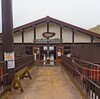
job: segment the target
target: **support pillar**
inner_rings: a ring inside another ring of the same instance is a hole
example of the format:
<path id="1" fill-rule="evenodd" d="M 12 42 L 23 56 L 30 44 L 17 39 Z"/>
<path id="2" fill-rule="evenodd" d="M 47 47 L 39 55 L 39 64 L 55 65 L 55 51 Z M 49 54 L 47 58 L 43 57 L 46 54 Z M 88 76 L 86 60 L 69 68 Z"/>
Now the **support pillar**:
<path id="1" fill-rule="evenodd" d="M 35 25 L 33 26 L 34 32 L 34 40 L 36 40 L 36 26 Z M 34 45 L 36 45 L 36 41 L 34 41 Z"/>
<path id="2" fill-rule="evenodd" d="M 47 41 L 47 58 L 49 58 L 49 41 Z M 47 31 L 49 34 L 49 21 L 47 21 Z M 49 39 L 49 38 L 48 37 L 48 39 Z"/>
<path id="3" fill-rule="evenodd" d="M 90 38 L 91 38 L 90 51 L 90 60 L 89 61 L 93 62 L 93 46 L 94 36 L 91 35 Z"/>
<path id="4" fill-rule="evenodd" d="M 13 42 L 13 26 L 12 11 L 12 0 L 3 0 L 1 1 L 2 11 L 2 32 L 3 40 L 2 38 L 3 42 L 3 46 L 4 60 L 6 60 L 8 64 L 7 63 L 8 69 L 8 83 L 10 86 L 12 82 L 15 74 L 15 64 L 14 57 L 15 59 L 14 54 L 14 52 L 13 45 L 14 47 Z"/>
<path id="5" fill-rule="evenodd" d="M 74 53 L 74 40 L 75 30 L 72 30 L 72 56 Z"/>
<path id="6" fill-rule="evenodd" d="M 21 30 L 22 38 L 22 55 L 26 54 L 25 53 L 24 46 L 24 30 Z"/>
<path id="7" fill-rule="evenodd" d="M 62 28 L 63 26 L 61 24 L 60 29 L 60 39 L 62 40 Z M 62 41 L 59 43 L 62 45 Z"/>

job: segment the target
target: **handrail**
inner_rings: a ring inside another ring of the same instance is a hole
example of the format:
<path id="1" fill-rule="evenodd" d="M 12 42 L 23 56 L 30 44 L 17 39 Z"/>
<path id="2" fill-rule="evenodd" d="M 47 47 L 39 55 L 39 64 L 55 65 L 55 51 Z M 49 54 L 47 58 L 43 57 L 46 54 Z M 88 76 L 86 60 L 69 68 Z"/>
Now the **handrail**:
<path id="1" fill-rule="evenodd" d="M 71 58 L 79 61 L 84 63 L 92 65 L 96 65 L 96 66 L 100 67 L 100 65 L 90 62 L 80 59 L 78 59 L 74 57 L 69 57 Z M 68 56 L 64 55 L 62 55 L 66 57 Z"/>
<path id="2" fill-rule="evenodd" d="M 7 87 L 5 86 L 7 86 L 7 82 L 8 78 L 6 77 L 8 77 L 7 66 L 7 62 L 5 61 L 1 61 L 0 64 L 0 96 L 2 94 Z"/>
<path id="3" fill-rule="evenodd" d="M 7 88 L 8 84 L 8 72 L 7 65 L 7 61 L 0 61 L 0 90 L 1 90 L 2 87 L 2 91 L 0 91 L 0 95 L 1 96 L 3 92 L 4 94 L 5 90 L 7 90 L 8 86 Z M 26 67 L 28 67 L 32 65 L 34 60 L 33 57 L 33 55 L 26 55 L 26 56 L 15 58 L 15 71 L 16 73 Z"/>
<path id="4" fill-rule="evenodd" d="M 68 72 L 73 76 L 71 77 L 74 77 L 78 83 L 77 86 L 78 86 L 80 85 L 87 94 L 89 99 L 95 99 L 92 97 L 96 97 L 94 98 L 96 99 L 100 98 L 100 65 L 91 63 L 92 62 L 89 62 L 79 59 L 72 57 L 68 57 L 64 55 L 61 57 L 61 65 L 65 67 Z"/>

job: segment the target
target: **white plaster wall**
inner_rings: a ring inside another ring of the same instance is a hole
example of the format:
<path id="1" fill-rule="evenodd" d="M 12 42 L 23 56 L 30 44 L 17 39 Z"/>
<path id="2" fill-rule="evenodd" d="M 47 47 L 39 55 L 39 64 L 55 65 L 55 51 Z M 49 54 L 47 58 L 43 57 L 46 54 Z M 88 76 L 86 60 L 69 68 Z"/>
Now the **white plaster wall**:
<path id="1" fill-rule="evenodd" d="M 67 28 L 63 28 L 62 34 L 63 42 L 64 43 L 72 43 L 72 30 Z"/>
<path id="2" fill-rule="evenodd" d="M 56 35 L 49 39 L 59 38 L 60 40 L 60 29 L 59 25 L 51 23 L 50 22 L 49 29 L 50 32 L 54 32 Z"/>
<path id="3" fill-rule="evenodd" d="M 34 35 L 34 29 L 32 28 L 28 28 L 30 29 L 25 30 L 24 35 L 24 42 L 27 43 L 33 43 Z"/>
<path id="4" fill-rule="evenodd" d="M 76 32 L 74 38 L 74 42 L 77 43 L 90 43 L 91 41 L 91 40 L 90 36 L 87 35 L 82 33 Z M 63 27 L 62 33 L 63 43 L 72 43 L 72 30 L 67 28 Z M 26 29 L 24 33 L 24 42 L 27 43 L 33 43 L 34 36 L 34 32 L 33 28 L 28 28 L 30 29 Z M 47 24 L 45 23 L 43 23 L 39 25 L 36 27 L 36 39 L 41 39 L 42 38 L 43 40 L 44 36 L 43 38 L 42 34 L 47 31 Z M 57 34 L 55 36 L 50 39 L 56 38 L 60 38 L 60 29 L 59 25 L 51 23 L 50 22 L 49 30 L 50 32 L 54 32 Z M 19 33 L 14 33 L 14 43 L 22 43 L 22 36 L 21 32 L 17 32 Z M 100 42 L 100 39 L 95 38 L 94 41 L 95 42 Z"/>
<path id="5" fill-rule="evenodd" d="M 43 23 L 39 25 L 36 27 L 36 39 L 43 39 L 44 37 L 43 38 L 42 34 L 47 31 L 47 27 L 46 23 Z"/>
<path id="6" fill-rule="evenodd" d="M 77 43 L 90 43 L 91 41 L 91 40 L 90 36 L 87 35 L 82 33 L 76 32 L 74 36 L 74 42 Z"/>
<path id="7" fill-rule="evenodd" d="M 21 32 L 18 32 L 13 34 L 14 39 L 14 43 L 22 43 L 22 36 Z"/>
<path id="8" fill-rule="evenodd" d="M 92 41 L 95 43 L 100 43 L 100 39 L 96 38 Z"/>

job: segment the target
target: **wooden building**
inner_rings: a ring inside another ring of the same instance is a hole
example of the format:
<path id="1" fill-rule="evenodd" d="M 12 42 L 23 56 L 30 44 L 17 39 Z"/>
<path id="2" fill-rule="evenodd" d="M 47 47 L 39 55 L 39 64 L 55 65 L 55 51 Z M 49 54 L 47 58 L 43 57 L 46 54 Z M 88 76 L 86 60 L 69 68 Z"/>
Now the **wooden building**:
<path id="1" fill-rule="evenodd" d="M 52 60 L 57 61 L 55 62 L 59 61 L 59 58 L 61 54 L 65 54 L 66 55 L 70 54 L 75 57 L 85 60 L 90 61 L 94 63 L 100 63 L 100 34 L 97 34 L 95 33 L 84 29 L 70 24 L 47 16 L 43 18 L 32 22 L 21 26 L 14 29 L 14 49 L 16 57 L 18 57 L 27 54 L 34 54 L 36 60 L 40 61 L 48 59 L 47 58 L 47 56 L 52 57 L 53 54 L 53 56 Z M 54 33 L 56 34 L 52 37 L 48 39 L 46 39 L 43 35 L 44 32 L 49 33 Z M 0 56 L 2 56 L 2 35 L 1 33 L 0 44 Z M 8 39 L 10 39 L 9 37 Z"/>

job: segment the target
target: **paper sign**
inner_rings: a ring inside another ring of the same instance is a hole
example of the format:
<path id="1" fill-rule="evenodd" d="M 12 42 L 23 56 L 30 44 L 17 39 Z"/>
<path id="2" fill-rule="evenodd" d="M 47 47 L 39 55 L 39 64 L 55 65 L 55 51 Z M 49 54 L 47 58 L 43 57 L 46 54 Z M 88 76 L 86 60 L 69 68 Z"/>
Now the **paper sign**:
<path id="1" fill-rule="evenodd" d="M 8 53 L 5 52 L 4 54 L 5 60 L 5 61 L 9 60 L 7 61 L 11 60 L 14 60 L 14 52 Z"/>
<path id="2" fill-rule="evenodd" d="M 15 68 L 15 63 L 14 52 L 9 53 L 5 52 L 4 53 L 4 60 L 7 61 L 7 65 L 8 69 Z"/>
<path id="3" fill-rule="evenodd" d="M 15 68 L 15 61 L 7 61 L 8 67 L 8 69 Z"/>
<path id="4" fill-rule="evenodd" d="M 61 52 L 58 52 L 58 56 L 60 57 L 61 56 Z"/>

